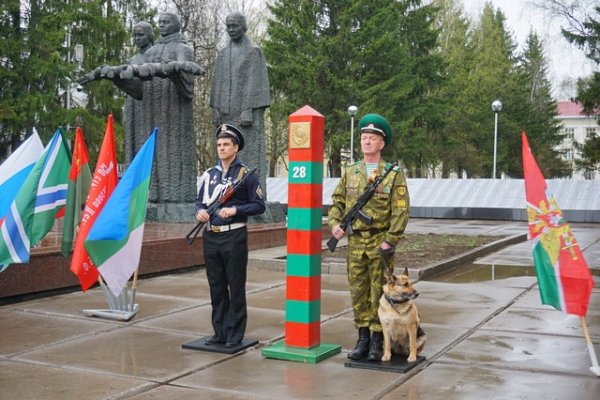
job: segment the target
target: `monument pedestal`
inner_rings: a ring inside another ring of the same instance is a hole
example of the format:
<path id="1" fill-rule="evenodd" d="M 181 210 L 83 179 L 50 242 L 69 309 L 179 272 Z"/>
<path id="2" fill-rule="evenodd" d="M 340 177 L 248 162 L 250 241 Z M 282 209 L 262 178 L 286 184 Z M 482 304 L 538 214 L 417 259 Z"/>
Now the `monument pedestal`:
<path id="1" fill-rule="evenodd" d="M 196 222 L 195 217 L 195 203 L 148 203 L 146 217 L 146 221 L 151 222 L 187 223 L 191 223 Z"/>

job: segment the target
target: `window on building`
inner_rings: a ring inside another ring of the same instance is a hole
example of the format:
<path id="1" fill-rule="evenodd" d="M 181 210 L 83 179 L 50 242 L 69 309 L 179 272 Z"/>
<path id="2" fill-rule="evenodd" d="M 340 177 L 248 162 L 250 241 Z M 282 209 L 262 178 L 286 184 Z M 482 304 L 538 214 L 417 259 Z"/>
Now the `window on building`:
<path id="1" fill-rule="evenodd" d="M 571 150 L 567 150 L 565 154 L 565 158 L 566 160 L 571 161 L 573 160 L 573 150 L 569 149 Z"/>
<path id="2" fill-rule="evenodd" d="M 564 130 L 564 134 L 567 139 L 574 139 L 574 128 L 565 128 Z"/>
<path id="3" fill-rule="evenodd" d="M 592 128 L 586 128 L 586 139 L 591 139 L 595 137 L 596 137 L 596 128 L 590 127 Z"/>

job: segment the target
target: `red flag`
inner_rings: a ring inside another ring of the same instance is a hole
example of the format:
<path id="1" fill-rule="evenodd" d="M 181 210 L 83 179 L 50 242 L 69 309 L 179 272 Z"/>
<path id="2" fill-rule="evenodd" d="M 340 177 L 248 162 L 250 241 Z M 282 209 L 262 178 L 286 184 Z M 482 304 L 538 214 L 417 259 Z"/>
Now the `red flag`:
<path id="1" fill-rule="evenodd" d="M 108 118 L 105 134 L 92 180 L 91 185 L 79 227 L 79 232 L 75 244 L 70 270 L 78 276 L 83 291 L 89 289 L 98 279 L 99 274 L 96 268 L 84 247 L 85 240 L 95 220 L 116 186 L 118 181 L 117 172 L 116 154 L 114 137 L 113 117 L 111 113 Z"/>
<path id="2" fill-rule="evenodd" d="M 533 245 L 533 255 L 542 303 L 550 305 L 567 313 L 585 317 L 594 282 L 582 252 L 554 197 L 548 192 L 545 180 L 531 152 L 525 132 L 522 132 L 522 149 L 525 187 L 527 203 L 527 211 L 529 223 L 529 237 Z"/>
<path id="3" fill-rule="evenodd" d="M 69 176 L 68 190 L 65 210 L 65 215 L 61 253 L 66 258 L 72 249 L 74 233 L 78 226 L 81 218 L 81 213 L 82 207 L 85 203 L 91 182 L 91 172 L 89 166 L 89 158 L 81 128 L 77 127 L 73 146 L 71 166 Z"/>

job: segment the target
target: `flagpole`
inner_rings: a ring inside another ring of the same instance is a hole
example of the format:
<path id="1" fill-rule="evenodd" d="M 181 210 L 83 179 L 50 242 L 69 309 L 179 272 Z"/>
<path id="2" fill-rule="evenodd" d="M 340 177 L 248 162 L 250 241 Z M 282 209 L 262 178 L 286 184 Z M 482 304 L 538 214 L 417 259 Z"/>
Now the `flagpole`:
<path id="1" fill-rule="evenodd" d="M 134 275 L 132 285 L 132 294 L 130 306 L 130 309 L 132 312 L 135 304 L 135 299 L 137 286 L 138 274 L 139 268 L 139 264 L 138 266 L 134 272 Z"/>
<path id="2" fill-rule="evenodd" d="M 586 341 L 591 360 L 592 364 L 592 367 L 590 367 L 590 371 L 597 376 L 600 376 L 600 367 L 598 363 L 589 332 L 585 318 L 586 317 L 580 316 L 581 321 Z"/>

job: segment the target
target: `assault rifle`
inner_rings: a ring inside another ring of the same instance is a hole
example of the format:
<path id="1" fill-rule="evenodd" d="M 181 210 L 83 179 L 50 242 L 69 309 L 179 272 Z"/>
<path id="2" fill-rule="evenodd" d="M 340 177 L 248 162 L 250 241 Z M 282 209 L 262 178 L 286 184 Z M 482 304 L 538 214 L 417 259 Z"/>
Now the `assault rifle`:
<path id="1" fill-rule="evenodd" d="M 358 218 L 369 226 L 372 222 L 373 218 L 365 214 L 362 209 L 368 202 L 376 191 L 376 189 L 392 170 L 398 165 L 396 161 L 387 168 L 383 174 L 378 176 L 375 180 L 368 185 L 365 190 L 360 196 L 352 207 L 342 218 L 339 225 L 342 230 L 347 231 L 347 234 L 352 235 L 352 223 Z M 327 241 L 327 246 L 332 254 L 334 252 L 339 240 L 333 236 Z"/>
<path id="2" fill-rule="evenodd" d="M 219 198 L 209 205 L 206 211 L 209 215 L 211 219 L 218 214 L 219 211 L 223 206 L 232 196 L 239 187 L 256 171 L 257 167 L 255 167 L 247 173 L 239 180 L 234 184 L 228 187 Z M 189 245 L 193 244 L 194 241 L 206 223 L 200 221 L 188 234 L 186 237 Z"/>

